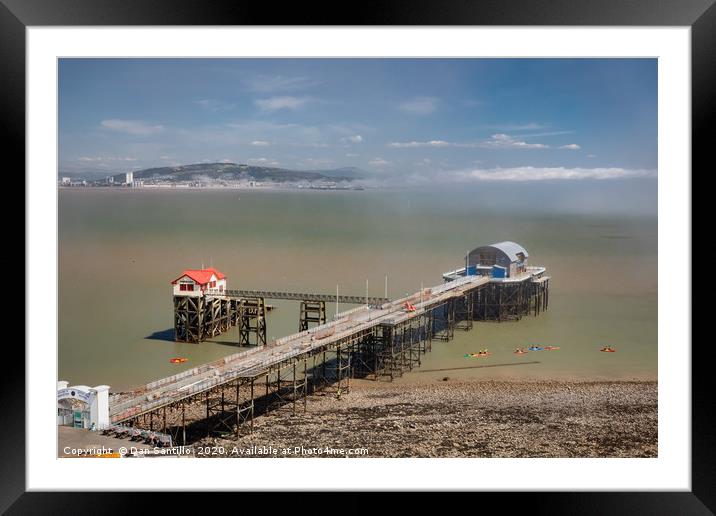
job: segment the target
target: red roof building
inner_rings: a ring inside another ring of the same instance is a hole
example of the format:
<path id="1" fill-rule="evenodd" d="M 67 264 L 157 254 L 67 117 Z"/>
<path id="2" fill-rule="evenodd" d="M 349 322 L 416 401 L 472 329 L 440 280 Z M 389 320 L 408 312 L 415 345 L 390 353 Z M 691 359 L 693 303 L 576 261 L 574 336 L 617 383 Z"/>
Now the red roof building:
<path id="1" fill-rule="evenodd" d="M 202 269 L 185 269 L 181 275 L 171 282 L 174 291 L 174 295 L 184 296 L 189 295 L 201 295 L 207 290 L 216 290 L 223 291 L 226 287 L 226 276 L 215 268 L 211 267 Z"/>

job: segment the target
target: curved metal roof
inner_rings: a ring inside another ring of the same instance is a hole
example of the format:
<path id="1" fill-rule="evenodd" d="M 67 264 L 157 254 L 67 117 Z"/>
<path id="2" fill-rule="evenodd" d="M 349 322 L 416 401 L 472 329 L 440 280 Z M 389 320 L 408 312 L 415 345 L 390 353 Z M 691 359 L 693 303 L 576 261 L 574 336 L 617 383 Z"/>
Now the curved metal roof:
<path id="1" fill-rule="evenodd" d="M 472 254 L 481 249 L 486 247 L 491 248 L 495 248 L 503 252 L 509 257 L 511 261 L 519 261 L 518 253 L 522 253 L 526 259 L 529 255 L 527 250 L 520 245 L 514 242 L 509 241 L 501 242 L 479 247 L 472 250 L 469 254 Z"/>

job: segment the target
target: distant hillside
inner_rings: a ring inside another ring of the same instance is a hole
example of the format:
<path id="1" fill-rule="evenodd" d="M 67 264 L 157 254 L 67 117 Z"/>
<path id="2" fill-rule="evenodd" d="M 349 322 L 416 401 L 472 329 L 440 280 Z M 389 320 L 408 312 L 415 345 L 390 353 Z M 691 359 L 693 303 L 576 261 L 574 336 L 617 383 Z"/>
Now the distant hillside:
<path id="1" fill-rule="evenodd" d="M 171 167 L 150 168 L 134 172 L 134 179 L 161 179 L 171 181 L 190 181 L 200 179 L 229 180 L 248 180 L 280 182 L 318 181 L 350 181 L 366 175 L 362 171 L 351 167 L 339 169 L 322 171 L 303 171 L 270 167 L 265 167 L 231 163 L 202 163 Z M 114 175 L 116 181 L 123 182 L 124 174 Z"/>
<path id="2" fill-rule="evenodd" d="M 312 172 L 320 173 L 326 176 L 334 178 L 349 179 L 362 179 L 367 178 L 370 174 L 364 170 L 354 167 L 344 167 L 335 169 L 327 170 L 313 170 Z"/>

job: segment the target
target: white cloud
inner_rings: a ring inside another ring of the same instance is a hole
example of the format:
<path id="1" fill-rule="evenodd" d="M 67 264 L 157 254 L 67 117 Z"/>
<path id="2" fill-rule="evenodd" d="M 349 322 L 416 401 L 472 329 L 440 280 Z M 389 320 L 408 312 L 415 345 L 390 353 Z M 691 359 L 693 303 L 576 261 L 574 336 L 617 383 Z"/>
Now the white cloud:
<path id="1" fill-rule="evenodd" d="M 397 142 L 389 143 L 387 147 L 398 148 L 408 148 L 431 147 L 442 147 L 457 146 L 461 146 L 461 144 L 453 143 L 441 140 L 431 140 L 429 141 L 419 141 L 401 142 Z"/>
<path id="2" fill-rule="evenodd" d="M 269 146 L 270 144 L 270 142 L 263 140 L 255 140 L 251 142 L 250 141 L 250 145 L 255 146 Z"/>
<path id="3" fill-rule="evenodd" d="M 452 147 L 471 148 L 506 149 L 541 149 L 548 148 L 548 145 L 537 143 L 529 143 L 501 133 L 492 135 L 490 139 L 478 142 L 451 142 L 443 140 L 397 142 L 388 143 L 387 146 L 393 148 L 431 148 Z"/>
<path id="4" fill-rule="evenodd" d="M 401 103 L 397 106 L 401 111 L 412 114 L 421 115 L 425 115 L 430 114 L 436 111 L 440 100 L 434 97 L 416 97 L 413 99 Z"/>
<path id="5" fill-rule="evenodd" d="M 597 156 L 593 154 L 589 154 L 585 157 L 592 159 L 590 158 L 594 158 Z"/>
<path id="6" fill-rule="evenodd" d="M 548 148 L 548 145 L 537 143 L 528 143 L 514 138 L 506 134 L 499 133 L 500 134 L 493 134 L 489 140 L 481 142 L 479 146 L 483 148 L 512 149 L 541 149 Z"/>
<path id="7" fill-rule="evenodd" d="M 272 76 L 264 75 L 259 75 L 253 78 L 245 79 L 243 81 L 251 90 L 264 93 L 269 92 L 286 91 L 307 88 L 321 83 L 308 78 L 299 76 L 295 77 L 290 77 L 279 75 Z"/>
<path id="8" fill-rule="evenodd" d="M 156 134 L 163 131 L 164 127 L 161 125 L 152 125 L 143 121 L 133 120 L 109 119 L 101 121 L 101 125 L 103 128 L 128 134 L 135 135 L 147 135 Z"/>
<path id="9" fill-rule="evenodd" d="M 346 143 L 360 143 L 364 140 L 363 139 L 361 135 L 352 135 L 354 136 L 350 136 L 342 138 L 341 137 L 341 142 Z"/>
<path id="10" fill-rule="evenodd" d="M 369 165 L 375 167 L 381 167 L 386 166 L 390 164 L 390 162 L 380 157 L 376 157 L 368 162 Z"/>
<path id="11" fill-rule="evenodd" d="M 351 153 L 346 153 L 345 156 L 348 157 L 359 157 L 359 154 Z"/>
<path id="12" fill-rule="evenodd" d="M 452 172 L 450 176 L 457 181 L 506 181 L 521 182 L 555 180 L 583 180 L 587 179 L 598 180 L 655 177 L 657 172 L 653 170 L 614 168 L 576 168 L 554 167 L 538 167 L 524 166 L 526 167 L 478 169 Z"/>
<path id="13" fill-rule="evenodd" d="M 577 144 L 566 144 L 568 145 L 563 145 L 558 148 L 562 149 L 573 150 L 578 150 L 582 148 Z"/>
<path id="14" fill-rule="evenodd" d="M 84 162 L 107 162 L 128 161 L 130 162 L 137 161 L 137 158 L 129 157 L 116 157 L 112 156 L 102 157 L 103 156 L 94 157 L 82 156 L 77 160 Z"/>
<path id="15" fill-rule="evenodd" d="M 281 96 L 276 97 L 272 97 L 264 99 L 258 99 L 254 102 L 261 110 L 268 111 L 274 111 L 282 109 L 297 110 L 305 106 L 310 100 L 309 98 L 305 97 Z"/>
<path id="16" fill-rule="evenodd" d="M 561 130 L 563 131 L 553 131 L 533 133 L 528 133 L 516 135 L 513 135 L 513 137 L 518 138 L 527 138 L 542 137 L 555 136 L 571 134 L 575 133 L 571 130 L 567 131 Z"/>

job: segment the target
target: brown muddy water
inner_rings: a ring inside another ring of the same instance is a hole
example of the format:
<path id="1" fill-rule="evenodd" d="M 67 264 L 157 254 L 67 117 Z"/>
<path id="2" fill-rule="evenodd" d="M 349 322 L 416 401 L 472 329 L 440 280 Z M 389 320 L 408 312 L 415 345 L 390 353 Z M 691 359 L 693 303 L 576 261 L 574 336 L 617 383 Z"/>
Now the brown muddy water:
<path id="1" fill-rule="evenodd" d="M 474 195 L 384 191 L 292 191 L 59 189 L 59 304 L 58 379 L 86 385 L 109 384 L 114 391 L 129 388 L 238 351 L 236 329 L 206 343 L 173 343 L 171 282 L 183 269 L 212 264 L 227 275 L 229 288 L 324 292 L 364 295 L 367 278 L 371 295 L 383 295 L 386 274 L 390 298 L 442 283 L 441 273 L 461 266 L 466 252 L 475 246 L 503 240 L 514 240 L 529 249 L 531 265 L 545 265 L 551 278 L 550 309 L 540 316 L 507 323 L 476 323 L 471 332 L 457 332 L 453 342 L 434 342 L 432 352 L 424 357 L 421 369 L 440 371 L 411 373 L 397 381 L 435 381 L 442 378 L 593 379 L 657 379 L 657 219 L 652 216 L 552 212 L 543 208 L 501 209 L 475 201 Z M 298 302 L 270 301 L 277 308 L 267 316 L 269 339 L 298 331 Z M 560 350 L 513 355 L 514 348 L 535 345 L 560 346 Z M 487 360 L 463 357 L 486 347 L 493 353 Z M 170 357 L 188 357 L 186 364 L 169 364 Z M 615 347 L 618 353 L 600 353 L 604 344 Z M 336 306 L 328 304 L 329 318 Z"/>

